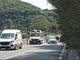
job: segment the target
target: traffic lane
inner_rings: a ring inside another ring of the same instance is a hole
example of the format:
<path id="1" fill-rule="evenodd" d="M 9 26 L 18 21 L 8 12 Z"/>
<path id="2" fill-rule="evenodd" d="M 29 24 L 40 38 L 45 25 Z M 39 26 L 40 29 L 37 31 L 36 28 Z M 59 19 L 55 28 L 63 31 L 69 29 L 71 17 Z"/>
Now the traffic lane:
<path id="1" fill-rule="evenodd" d="M 43 45 L 34 45 L 32 46 L 39 49 L 43 49 L 46 50 L 44 49 L 49 50 L 63 50 L 63 49 L 65 45 L 66 44 L 47 44 Z"/>
<path id="2" fill-rule="evenodd" d="M 59 59 L 61 52 L 59 51 L 55 52 L 57 51 L 53 52 L 30 52 L 23 54 L 23 55 L 12 58 L 6 60 L 59 60 Z"/>
<path id="3" fill-rule="evenodd" d="M 9 49 L 7 50 L 4 49 L 0 50 L 0 60 L 2 59 L 3 60 L 6 58 L 15 56 L 19 54 L 22 54 L 31 49 L 34 49 L 29 45 L 23 45 L 22 49 L 16 50 Z"/>
<path id="4" fill-rule="evenodd" d="M 59 60 L 59 58 L 62 52 L 62 50 L 64 46 L 65 45 L 57 45 L 53 46 L 55 45 L 51 45 L 47 46 L 49 45 L 44 45 L 40 46 L 36 45 L 38 46 L 34 46 L 35 49 L 26 53 L 25 53 L 22 55 L 17 56 L 9 59 L 7 60 Z"/>

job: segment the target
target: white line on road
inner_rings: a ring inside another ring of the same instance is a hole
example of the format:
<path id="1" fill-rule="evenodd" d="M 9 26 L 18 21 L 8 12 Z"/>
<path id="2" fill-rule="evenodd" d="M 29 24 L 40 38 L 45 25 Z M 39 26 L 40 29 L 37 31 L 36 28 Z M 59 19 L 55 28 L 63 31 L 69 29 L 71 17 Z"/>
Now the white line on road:
<path id="1" fill-rule="evenodd" d="M 59 58 L 59 60 L 61 60 L 64 52 L 65 50 L 66 45 L 64 43 L 64 46 L 61 54 Z"/>

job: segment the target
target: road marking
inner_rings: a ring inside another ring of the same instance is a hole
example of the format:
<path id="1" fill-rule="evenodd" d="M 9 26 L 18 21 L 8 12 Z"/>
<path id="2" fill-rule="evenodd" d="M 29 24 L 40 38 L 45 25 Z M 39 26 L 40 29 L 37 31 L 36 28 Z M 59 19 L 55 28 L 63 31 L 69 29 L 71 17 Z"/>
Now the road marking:
<path id="1" fill-rule="evenodd" d="M 59 60 L 61 60 L 64 52 L 65 50 L 66 45 L 64 43 L 64 47 L 61 54 L 59 58 Z"/>
<path id="2" fill-rule="evenodd" d="M 27 51 L 21 53 L 8 57 L 4 59 L 1 60 L 4 60 L 9 59 L 14 57 L 17 56 L 21 55 L 27 52 L 29 52 L 37 48 L 32 48 L 34 49 L 31 49 Z"/>

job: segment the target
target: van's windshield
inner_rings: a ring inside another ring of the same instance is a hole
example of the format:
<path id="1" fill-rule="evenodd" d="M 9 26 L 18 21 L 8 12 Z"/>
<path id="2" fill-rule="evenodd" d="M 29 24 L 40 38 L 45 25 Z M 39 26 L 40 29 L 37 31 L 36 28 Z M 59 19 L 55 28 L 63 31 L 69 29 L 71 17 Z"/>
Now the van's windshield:
<path id="1" fill-rule="evenodd" d="M 14 34 L 12 33 L 4 33 L 1 35 L 1 39 L 10 39 L 14 38 Z"/>

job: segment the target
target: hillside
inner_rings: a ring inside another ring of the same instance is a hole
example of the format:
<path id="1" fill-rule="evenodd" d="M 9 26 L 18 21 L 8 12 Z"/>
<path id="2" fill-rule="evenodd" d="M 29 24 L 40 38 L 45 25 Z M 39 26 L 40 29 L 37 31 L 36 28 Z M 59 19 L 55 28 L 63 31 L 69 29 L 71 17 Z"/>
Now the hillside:
<path id="1" fill-rule="evenodd" d="M 23 2 L 20 0 L 0 0 L 0 30 L 7 29 L 11 28 L 11 29 L 15 28 L 16 29 L 20 29 L 22 32 L 26 32 L 33 29 L 40 29 L 40 30 L 52 32 L 58 29 L 58 28 L 57 19 L 56 21 L 57 17 L 57 15 L 54 11 L 53 13 L 53 10 L 49 10 L 45 9 L 46 10 L 41 10 L 41 9 L 34 6 L 28 3 L 24 2 Z M 51 28 L 54 27 L 54 29 Z"/>

